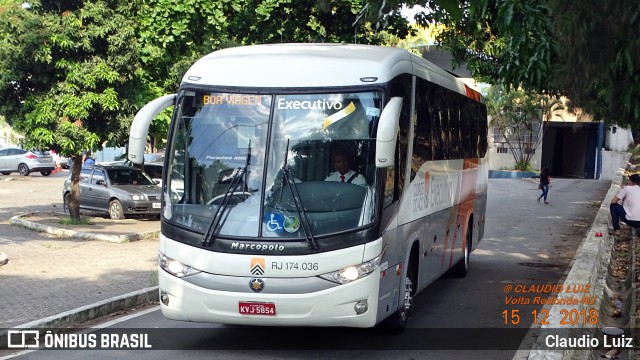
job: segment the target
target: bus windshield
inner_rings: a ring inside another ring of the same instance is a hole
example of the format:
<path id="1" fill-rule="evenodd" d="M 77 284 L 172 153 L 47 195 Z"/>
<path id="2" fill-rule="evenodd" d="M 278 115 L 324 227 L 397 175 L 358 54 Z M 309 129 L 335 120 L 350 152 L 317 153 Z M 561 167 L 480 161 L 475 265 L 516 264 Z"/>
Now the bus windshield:
<path id="1" fill-rule="evenodd" d="M 245 94 L 197 91 L 181 92 L 169 144 L 169 159 L 164 200 L 164 216 L 169 221 L 198 232 L 220 236 L 268 239 L 301 239 L 352 230 L 371 224 L 375 218 L 376 184 L 374 131 L 381 109 L 381 92 L 365 92 L 314 94 Z"/>

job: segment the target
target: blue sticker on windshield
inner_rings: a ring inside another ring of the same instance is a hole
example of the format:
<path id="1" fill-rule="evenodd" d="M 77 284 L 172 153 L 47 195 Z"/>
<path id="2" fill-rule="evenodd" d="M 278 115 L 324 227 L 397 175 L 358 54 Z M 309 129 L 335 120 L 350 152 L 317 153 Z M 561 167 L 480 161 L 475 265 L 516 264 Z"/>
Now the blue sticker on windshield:
<path id="1" fill-rule="evenodd" d="M 266 213 L 265 216 L 265 224 L 266 228 L 270 231 L 277 232 L 282 232 L 283 230 L 284 221 L 284 217 L 282 214 L 274 213 Z"/>

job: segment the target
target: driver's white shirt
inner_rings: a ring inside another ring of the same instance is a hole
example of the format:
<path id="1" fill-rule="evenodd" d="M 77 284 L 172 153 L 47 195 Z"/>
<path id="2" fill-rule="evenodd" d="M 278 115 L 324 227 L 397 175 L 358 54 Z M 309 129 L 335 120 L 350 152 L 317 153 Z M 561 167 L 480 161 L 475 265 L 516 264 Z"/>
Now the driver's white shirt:
<path id="1" fill-rule="evenodd" d="M 365 187 L 367 186 L 366 179 L 361 174 L 357 174 L 357 176 L 350 182 L 353 184 L 359 185 Z M 337 171 L 332 173 L 323 181 L 330 181 L 341 182 L 341 177 L 340 179 L 341 174 Z M 344 182 L 346 182 L 355 174 L 356 174 L 353 170 L 349 170 L 345 175 L 344 173 Z"/>

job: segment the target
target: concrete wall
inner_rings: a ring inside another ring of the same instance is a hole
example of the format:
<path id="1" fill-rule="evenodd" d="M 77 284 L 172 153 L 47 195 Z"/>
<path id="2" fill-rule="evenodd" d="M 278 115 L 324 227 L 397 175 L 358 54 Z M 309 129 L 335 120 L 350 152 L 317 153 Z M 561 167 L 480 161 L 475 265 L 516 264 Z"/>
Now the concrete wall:
<path id="1" fill-rule="evenodd" d="M 629 147 L 634 142 L 632 134 L 630 130 L 614 126 L 607 128 L 606 135 L 605 144 L 606 150 L 619 151 L 627 151 Z"/>
<path id="2" fill-rule="evenodd" d="M 629 154 L 625 151 L 603 151 L 602 155 L 602 171 L 600 179 L 605 180 L 613 180 L 617 175 L 622 173 L 626 166 L 625 156 Z"/>
<path id="3" fill-rule="evenodd" d="M 496 145 L 491 143 L 488 150 L 489 154 L 490 164 L 490 170 L 509 170 L 514 169 L 515 161 L 513 156 L 511 152 L 507 149 L 507 153 L 498 153 Z M 540 161 L 542 150 L 540 145 L 530 161 L 533 170 L 537 170 L 541 169 Z"/>

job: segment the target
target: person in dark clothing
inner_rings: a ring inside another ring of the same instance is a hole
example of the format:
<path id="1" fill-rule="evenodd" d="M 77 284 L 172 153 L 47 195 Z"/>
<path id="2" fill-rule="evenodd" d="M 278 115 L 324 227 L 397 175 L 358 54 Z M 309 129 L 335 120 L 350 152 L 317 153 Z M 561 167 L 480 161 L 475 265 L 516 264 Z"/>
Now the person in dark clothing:
<path id="1" fill-rule="evenodd" d="M 84 155 L 83 153 L 83 165 L 86 166 L 91 166 L 95 165 L 95 161 L 92 157 L 91 151 L 87 151 Z"/>
<path id="2" fill-rule="evenodd" d="M 537 200 L 539 204 L 542 198 L 544 198 L 544 204 L 549 204 L 547 201 L 548 192 L 551 185 L 550 170 L 548 166 L 546 166 L 541 170 L 540 177 L 539 188 L 542 192 L 538 199 Z"/>

